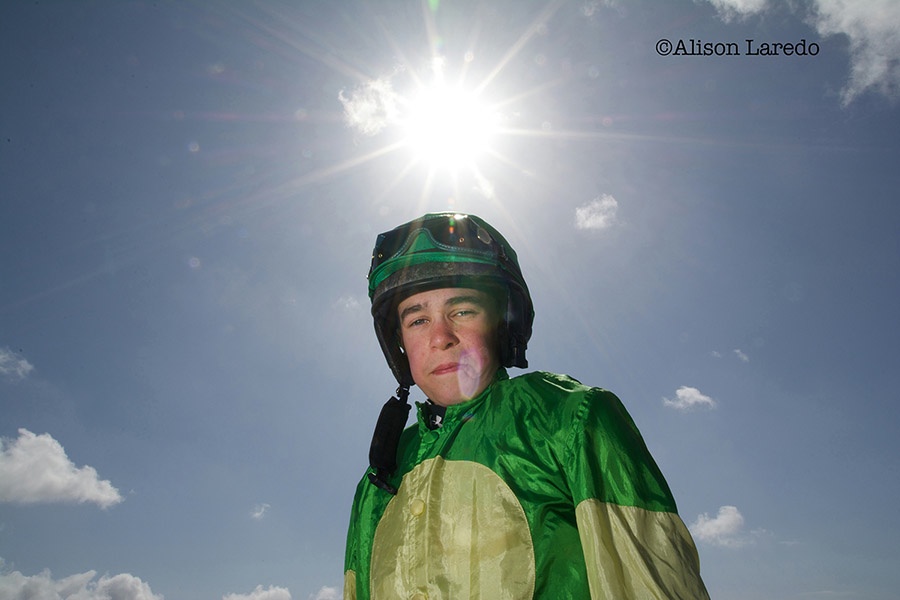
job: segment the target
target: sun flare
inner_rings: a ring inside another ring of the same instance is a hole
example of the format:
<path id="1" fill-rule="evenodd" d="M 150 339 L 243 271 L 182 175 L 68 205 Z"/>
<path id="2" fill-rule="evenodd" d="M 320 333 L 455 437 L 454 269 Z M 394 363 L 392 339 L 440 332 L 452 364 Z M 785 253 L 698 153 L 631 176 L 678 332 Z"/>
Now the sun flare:
<path id="1" fill-rule="evenodd" d="M 339 98 L 344 108 L 344 119 L 347 125 L 366 138 L 381 136 L 382 146 L 368 142 L 369 151 L 328 171 L 329 175 L 389 154 L 397 154 L 400 160 L 393 165 L 393 176 L 387 185 L 388 191 L 410 177 L 423 175 L 422 198 L 427 198 L 437 189 L 452 186 L 448 197 L 455 198 L 471 191 L 487 199 L 495 199 L 495 181 L 507 173 L 527 173 L 530 169 L 518 163 L 511 137 L 544 139 L 550 135 L 544 122 L 535 122 L 521 107 L 523 100 L 565 80 L 561 78 L 530 88 L 522 88 L 508 73 L 514 60 L 531 39 L 542 31 L 542 26 L 562 4 L 558 0 L 548 5 L 491 66 L 475 45 L 463 53 L 461 68 L 445 78 L 445 59 L 434 19 L 434 9 L 425 12 L 432 59 L 425 72 L 420 61 L 403 59 L 389 74 L 362 78 L 362 82 L 350 91 L 341 90 Z M 401 58 L 406 54 L 397 40 L 389 39 L 388 43 Z"/>
<path id="2" fill-rule="evenodd" d="M 454 169 L 474 162 L 488 149 L 499 124 L 499 115 L 477 94 L 457 86 L 449 86 L 438 76 L 431 84 L 421 88 L 410 99 L 402 123 L 404 144 L 411 149 L 414 160 L 427 163 L 430 167 Z"/>

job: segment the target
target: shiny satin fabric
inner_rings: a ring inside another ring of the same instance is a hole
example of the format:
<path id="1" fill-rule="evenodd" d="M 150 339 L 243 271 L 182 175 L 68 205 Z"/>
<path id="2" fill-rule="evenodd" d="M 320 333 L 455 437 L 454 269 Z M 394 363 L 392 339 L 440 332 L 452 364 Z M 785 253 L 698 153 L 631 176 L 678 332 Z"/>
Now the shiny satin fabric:
<path id="1" fill-rule="evenodd" d="M 525 513 L 512 491 L 498 476 L 485 466 L 470 461 L 446 461 L 437 456 L 418 465 L 406 476 L 396 497 L 389 502 L 374 537 L 370 583 L 372 599 L 407 598 L 419 593 L 428 598 L 491 598 L 497 600 L 524 600 L 532 598 L 534 586 L 534 549 Z"/>
<path id="2" fill-rule="evenodd" d="M 640 508 L 599 502 L 593 498 L 579 504 L 576 509 L 579 529 L 587 563 L 593 566 L 588 570 L 591 598 L 645 598 L 649 600 L 690 599 L 709 598 L 698 574 L 685 566 L 699 565 L 699 558 L 689 532 L 679 517 L 674 513 L 649 511 Z"/>
<path id="3" fill-rule="evenodd" d="M 658 580 L 633 573 L 674 571 L 697 583 L 683 589 L 704 590 L 693 544 L 678 515 L 669 489 L 622 403 L 608 391 L 587 387 L 570 378 L 547 373 L 530 373 L 510 380 L 502 369 L 496 381 L 476 399 L 448 408 L 441 428 L 429 431 L 420 410 L 418 423 L 403 432 L 394 484 L 400 487 L 396 498 L 372 485 L 365 479 L 359 484 L 351 518 L 345 564 L 348 586 L 356 589 L 344 600 L 392 598 L 483 598 L 487 599 L 623 597 L 591 594 L 591 590 L 615 589 L 603 583 L 603 578 L 635 578 L 632 598 L 706 598 L 705 594 L 665 596 Z M 660 522 L 676 522 L 680 527 L 612 527 L 613 522 L 594 506 L 632 507 Z M 668 567 L 655 564 L 670 559 L 677 561 Z"/>

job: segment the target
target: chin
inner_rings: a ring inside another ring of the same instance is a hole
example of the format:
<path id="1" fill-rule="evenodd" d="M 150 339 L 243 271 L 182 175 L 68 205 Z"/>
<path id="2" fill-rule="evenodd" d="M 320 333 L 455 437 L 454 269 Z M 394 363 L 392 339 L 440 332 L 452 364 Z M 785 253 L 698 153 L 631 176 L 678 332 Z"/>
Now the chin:
<path id="1" fill-rule="evenodd" d="M 467 399 L 458 395 L 440 394 L 434 394 L 436 395 L 427 397 L 435 404 L 442 406 L 449 406 L 463 402 Z"/>
<path id="2" fill-rule="evenodd" d="M 448 406 L 463 402 L 468 399 L 460 393 L 459 389 L 455 388 L 451 389 L 443 386 L 427 388 L 420 386 L 421 390 L 432 403 L 442 406 Z"/>
<path id="3" fill-rule="evenodd" d="M 426 394 L 430 400 L 436 404 L 444 406 L 448 406 L 468 401 L 479 394 L 485 387 L 478 384 L 480 382 L 460 382 L 460 385 L 451 389 L 448 388 L 435 390 L 433 395 Z"/>

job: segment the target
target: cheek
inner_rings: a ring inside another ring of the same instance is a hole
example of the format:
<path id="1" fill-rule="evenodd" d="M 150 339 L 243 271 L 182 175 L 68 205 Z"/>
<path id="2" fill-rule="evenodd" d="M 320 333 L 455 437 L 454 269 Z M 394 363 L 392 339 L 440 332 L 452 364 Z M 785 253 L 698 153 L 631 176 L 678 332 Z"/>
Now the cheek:
<path id="1" fill-rule="evenodd" d="M 399 336 L 400 345 L 410 365 L 411 370 L 415 371 L 421 362 L 420 358 L 421 354 L 420 349 L 421 345 L 414 336 L 408 336 Z"/>
<path id="2" fill-rule="evenodd" d="M 492 330 L 473 336 L 469 345 L 469 353 L 473 358 L 477 357 L 478 367 L 481 369 L 490 369 L 493 362 L 497 361 L 498 349 L 497 336 L 495 330 Z"/>

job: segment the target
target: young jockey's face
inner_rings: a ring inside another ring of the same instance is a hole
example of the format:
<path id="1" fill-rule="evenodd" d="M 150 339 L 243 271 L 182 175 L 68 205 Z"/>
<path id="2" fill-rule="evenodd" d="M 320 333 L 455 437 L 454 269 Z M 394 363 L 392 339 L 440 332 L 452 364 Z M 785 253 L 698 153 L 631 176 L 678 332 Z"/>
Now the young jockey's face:
<path id="1" fill-rule="evenodd" d="M 498 320 L 490 296 L 478 290 L 466 288 L 444 288 L 418 293 L 402 301 L 398 308 L 402 341 L 414 381 L 433 403 L 444 406 L 460 403 L 477 396 L 491 383 L 499 367 L 497 347 L 497 330 Z"/>

